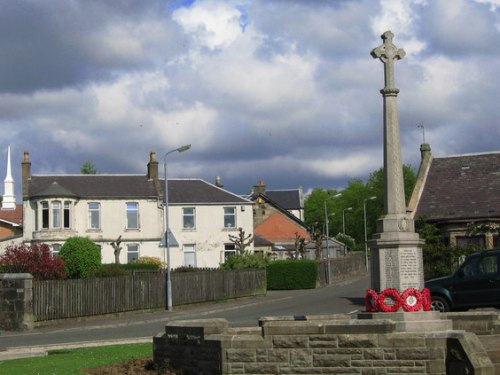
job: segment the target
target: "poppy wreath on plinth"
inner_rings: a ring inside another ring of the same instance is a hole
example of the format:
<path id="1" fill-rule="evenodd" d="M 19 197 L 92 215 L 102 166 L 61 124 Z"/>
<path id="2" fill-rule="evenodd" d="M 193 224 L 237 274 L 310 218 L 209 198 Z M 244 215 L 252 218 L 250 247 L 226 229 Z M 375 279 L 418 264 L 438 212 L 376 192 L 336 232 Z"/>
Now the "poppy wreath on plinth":
<path id="1" fill-rule="evenodd" d="M 419 290 L 413 288 L 409 288 L 404 291 L 401 296 L 401 305 L 404 311 L 409 312 L 413 312 L 422 310 L 422 295 Z"/>
<path id="2" fill-rule="evenodd" d="M 383 290 L 378 297 L 377 301 L 379 310 L 383 312 L 394 312 L 398 311 L 401 306 L 401 297 L 398 291 L 393 288 Z M 386 303 L 389 299 L 393 303 Z"/>
<path id="3" fill-rule="evenodd" d="M 430 311 L 432 308 L 432 302 L 430 290 L 428 288 L 424 288 L 422 291 L 421 296 L 422 294 L 422 307 L 424 311 Z"/>
<path id="4" fill-rule="evenodd" d="M 368 312 L 378 312 L 378 295 L 376 291 L 372 289 L 368 290 L 365 296 L 365 310 Z"/>

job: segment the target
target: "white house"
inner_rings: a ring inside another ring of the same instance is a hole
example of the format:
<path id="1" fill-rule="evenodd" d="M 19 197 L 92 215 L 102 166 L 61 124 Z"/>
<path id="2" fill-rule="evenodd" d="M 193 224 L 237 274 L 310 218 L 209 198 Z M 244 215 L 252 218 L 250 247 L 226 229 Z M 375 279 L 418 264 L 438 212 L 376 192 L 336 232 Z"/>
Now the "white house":
<path id="1" fill-rule="evenodd" d="M 114 263 L 114 250 L 111 244 L 121 236 L 121 247 L 120 262 L 125 263 L 143 256 L 156 257 L 166 261 L 165 249 L 160 243 L 164 231 L 163 194 L 164 180 L 159 179 L 156 152 L 151 152 L 146 175 L 95 174 L 59 175 L 32 175 L 29 153 L 25 151 L 22 164 L 24 242 L 41 242 L 49 244 L 56 254 L 67 238 L 74 236 L 87 237 L 100 246 L 104 263 Z M 170 242 L 170 256 L 172 269 L 181 266 L 218 267 L 227 254 L 234 253 L 234 245 L 229 239 L 229 234 L 237 234 L 239 226 L 247 233 L 253 233 L 252 202 L 200 179 L 168 179 L 168 208 L 169 226 L 177 243 Z"/>

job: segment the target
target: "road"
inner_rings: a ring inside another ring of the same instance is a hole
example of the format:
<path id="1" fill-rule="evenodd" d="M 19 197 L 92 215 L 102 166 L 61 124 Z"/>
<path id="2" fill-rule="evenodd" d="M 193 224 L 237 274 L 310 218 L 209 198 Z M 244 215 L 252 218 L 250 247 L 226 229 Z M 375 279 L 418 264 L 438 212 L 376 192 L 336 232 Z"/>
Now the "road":
<path id="1" fill-rule="evenodd" d="M 68 345 L 89 344 L 99 341 L 107 343 L 141 341 L 152 340 L 153 336 L 163 331 L 166 323 L 172 320 L 218 318 L 224 318 L 228 320 L 230 326 L 237 327 L 254 327 L 258 325 L 259 318 L 269 316 L 313 315 L 345 313 L 351 313 L 362 310 L 364 306 L 364 295 L 369 286 L 368 276 L 351 282 L 319 289 L 290 291 L 269 291 L 266 296 L 252 297 L 218 303 L 202 304 L 194 306 L 174 307 L 173 313 L 162 310 L 138 313 L 129 313 L 114 317 L 96 317 L 79 321 L 59 322 L 53 325 L 36 328 L 32 331 L 18 332 L 0 332 L 0 360 L 2 351 L 13 349 Z"/>

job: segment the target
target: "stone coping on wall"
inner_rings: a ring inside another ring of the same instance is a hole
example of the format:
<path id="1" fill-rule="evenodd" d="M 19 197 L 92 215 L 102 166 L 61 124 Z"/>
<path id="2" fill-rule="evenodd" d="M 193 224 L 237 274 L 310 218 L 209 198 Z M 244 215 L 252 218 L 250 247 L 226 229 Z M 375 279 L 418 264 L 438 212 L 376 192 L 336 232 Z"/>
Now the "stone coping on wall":
<path id="1" fill-rule="evenodd" d="M 185 370 L 187 374 L 256 374 L 271 373 L 278 374 L 307 373 L 363 373 L 372 365 L 377 370 L 376 374 L 410 373 L 421 374 L 446 374 L 446 367 L 471 370 L 478 374 L 493 374 L 493 365 L 482 345 L 474 333 L 456 329 L 450 324 L 466 326 L 466 322 L 485 332 L 485 326 L 494 327 L 498 321 L 498 313 L 443 314 L 434 312 L 429 314 L 401 313 L 385 313 L 381 315 L 364 316 L 364 319 L 346 314 L 264 317 L 259 320 L 259 327 L 230 327 L 226 319 L 208 319 L 173 321 L 166 324 L 165 332 L 154 337 L 154 361 L 170 360 L 174 365 Z M 401 323 L 420 323 L 421 330 L 403 330 Z M 433 330 L 425 329 L 429 322 L 442 320 L 447 323 Z M 476 323 L 483 322 L 483 326 Z"/>
<path id="2" fill-rule="evenodd" d="M 0 273 L 0 280 L 20 280 L 33 279 L 33 277 L 31 274 L 27 273 Z"/>

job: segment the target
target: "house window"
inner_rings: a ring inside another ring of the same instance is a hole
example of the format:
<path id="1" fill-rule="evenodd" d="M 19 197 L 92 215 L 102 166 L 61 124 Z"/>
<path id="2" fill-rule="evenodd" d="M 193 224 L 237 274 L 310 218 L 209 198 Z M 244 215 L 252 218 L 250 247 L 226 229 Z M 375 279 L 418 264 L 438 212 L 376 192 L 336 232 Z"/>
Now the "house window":
<path id="1" fill-rule="evenodd" d="M 234 243 L 229 243 L 224 245 L 224 260 L 226 260 L 229 256 L 236 255 L 236 248 Z"/>
<path id="2" fill-rule="evenodd" d="M 485 248 L 485 236 L 483 235 L 481 236 L 475 236 L 471 237 L 465 236 L 457 236 L 456 239 L 456 243 L 457 247 L 464 247 L 473 246 L 481 248 Z"/>
<path id="3" fill-rule="evenodd" d="M 493 248 L 497 248 L 500 247 L 500 235 L 496 234 L 494 235 L 493 236 Z"/>
<path id="4" fill-rule="evenodd" d="M 64 202 L 63 222 L 63 227 L 65 228 L 69 228 L 71 227 L 70 222 L 70 212 L 71 202 L 67 201 Z"/>
<path id="5" fill-rule="evenodd" d="M 235 228 L 236 226 L 236 208 L 234 207 L 224 207 L 224 227 L 227 228 Z"/>
<path id="6" fill-rule="evenodd" d="M 41 203 L 42 213 L 42 228 L 44 229 L 48 229 L 49 227 L 49 207 L 48 202 L 43 202 Z"/>
<path id="7" fill-rule="evenodd" d="M 127 262 L 130 263 L 139 258 L 139 245 L 137 244 L 127 244 Z"/>
<path id="8" fill-rule="evenodd" d="M 55 228 L 60 228 L 61 226 L 61 202 L 59 201 L 53 201 L 52 203 L 51 201 L 52 211 L 52 227 Z"/>
<path id="9" fill-rule="evenodd" d="M 55 258 L 55 256 L 59 256 L 59 253 L 61 248 L 61 244 L 53 244 L 52 247 L 52 254 Z"/>
<path id="10" fill-rule="evenodd" d="M 89 203 L 88 204 L 89 224 L 89 229 L 100 229 L 100 203 L 95 202 L 91 202 Z"/>
<path id="11" fill-rule="evenodd" d="M 187 244 L 183 246 L 184 260 L 184 266 L 189 267 L 196 267 L 196 259 L 195 244 Z"/>
<path id="12" fill-rule="evenodd" d="M 127 204 L 126 202 L 127 218 L 127 229 L 138 229 L 139 227 L 139 216 L 138 203 L 134 202 L 128 202 Z"/>
<path id="13" fill-rule="evenodd" d="M 183 208 L 183 228 L 186 229 L 195 229 L 195 208 L 193 207 L 186 207 L 188 208 Z"/>

